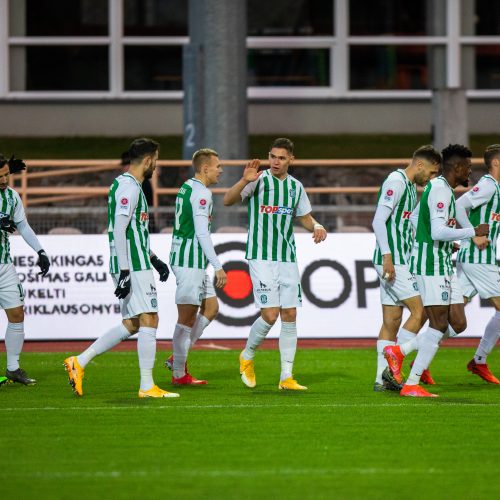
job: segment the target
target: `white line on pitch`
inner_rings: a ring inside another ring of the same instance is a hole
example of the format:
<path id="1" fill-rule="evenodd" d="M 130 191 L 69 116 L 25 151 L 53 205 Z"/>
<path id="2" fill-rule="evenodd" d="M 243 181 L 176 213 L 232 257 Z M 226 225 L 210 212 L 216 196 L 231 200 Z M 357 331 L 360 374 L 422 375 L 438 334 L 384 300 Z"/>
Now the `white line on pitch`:
<path id="1" fill-rule="evenodd" d="M 240 408 L 244 409 L 261 408 L 321 408 L 360 408 L 401 407 L 407 407 L 413 409 L 421 407 L 435 407 L 452 406 L 475 407 L 499 407 L 500 403 L 471 403 L 438 402 L 434 403 L 422 403 L 414 405 L 409 404 L 397 403 L 365 404 L 366 403 L 354 404 L 333 403 L 331 404 L 273 404 L 267 405 L 263 404 L 213 405 L 185 405 L 173 403 L 169 405 L 131 406 L 98 406 L 94 407 L 84 406 L 56 407 L 14 407 L 0 408 L 0 412 L 29 411 L 76 411 L 119 410 L 132 410 L 136 409 L 141 410 L 186 409 L 236 409 Z"/>
<path id="2" fill-rule="evenodd" d="M 162 476 L 167 473 L 177 476 L 183 476 L 198 477 L 202 476 L 211 477 L 233 477 L 297 475 L 318 476 L 353 474 L 368 475 L 375 475 L 387 473 L 387 469 L 381 468 L 363 468 L 359 467 L 345 468 L 285 468 L 254 470 L 205 470 L 201 469 L 193 470 L 172 470 L 167 467 L 163 470 L 129 470 L 123 471 L 119 470 L 86 472 L 82 471 L 58 471 L 54 472 L 28 471 L 17 471 L 13 470 L 5 471 L 6 476 L 11 477 L 15 476 L 28 478 L 55 479 L 84 478 L 106 478 L 139 477 L 149 478 L 153 476 Z M 396 468 L 390 473 L 396 475 L 419 474 L 444 474 L 450 471 L 432 468 Z M 4 473 L 0 471 L 0 477 Z"/>

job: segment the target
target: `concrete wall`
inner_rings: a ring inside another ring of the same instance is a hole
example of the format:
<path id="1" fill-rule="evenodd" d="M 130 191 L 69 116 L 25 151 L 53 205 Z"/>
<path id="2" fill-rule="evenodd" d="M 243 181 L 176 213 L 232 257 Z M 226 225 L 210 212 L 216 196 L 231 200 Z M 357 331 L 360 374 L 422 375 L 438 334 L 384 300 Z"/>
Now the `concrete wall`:
<path id="1" fill-rule="evenodd" d="M 75 136 L 122 136 L 151 135 L 180 135 L 182 131 L 182 104 L 178 102 L 46 102 L 5 102 L 0 102 L 0 136 L 36 137 Z M 426 100 L 413 101 L 335 101 L 250 102 L 249 107 L 249 134 L 255 134 L 401 133 L 429 133 L 431 128 L 431 103 Z M 496 101 L 473 101 L 468 104 L 469 134 L 500 133 L 500 103 Z"/>

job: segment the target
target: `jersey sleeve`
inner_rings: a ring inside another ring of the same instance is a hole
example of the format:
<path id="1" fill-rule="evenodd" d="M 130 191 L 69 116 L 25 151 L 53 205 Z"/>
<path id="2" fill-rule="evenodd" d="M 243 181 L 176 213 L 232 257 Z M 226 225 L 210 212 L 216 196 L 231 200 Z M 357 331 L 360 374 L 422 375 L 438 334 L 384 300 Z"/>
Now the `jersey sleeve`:
<path id="1" fill-rule="evenodd" d="M 242 202 L 246 203 L 251 198 L 255 191 L 259 180 L 258 178 L 257 180 L 249 183 L 244 187 L 240 194 L 242 201 Z"/>
<path id="2" fill-rule="evenodd" d="M 13 190 L 15 200 L 15 204 L 13 216 L 13 220 L 15 224 L 17 224 L 27 218 L 26 217 L 24 207 L 21 198 L 17 192 Z"/>
<path id="3" fill-rule="evenodd" d="M 124 215 L 130 218 L 137 205 L 139 197 L 139 186 L 135 185 L 131 183 L 122 183 L 118 188 L 115 194 L 116 206 L 115 216 Z"/>
<path id="4" fill-rule="evenodd" d="M 428 203 L 430 218 L 431 221 L 438 218 L 445 219 L 447 220 L 449 217 L 450 206 L 451 200 L 451 194 L 448 188 L 444 186 L 434 185 L 431 190 L 428 197 Z"/>
<path id="5" fill-rule="evenodd" d="M 392 179 L 388 179 L 384 182 L 382 186 L 380 196 L 377 205 L 382 205 L 390 208 L 392 212 L 399 202 L 402 196 L 405 189 L 405 185 L 404 181 L 399 179 L 394 178 Z"/>
<path id="6" fill-rule="evenodd" d="M 309 214 L 312 210 L 311 204 L 307 194 L 303 186 L 301 184 L 300 189 L 299 198 L 298 202 L 296 206 L 296 216 L 300 217 L 301 216 Z"/>
<path id="7" fill-rule="evenodd" d="M 210 190 L 206 189 L 200 189 L 193 193 L 190 199 L 192 207 L 193 218 L 196 218 L 196 216 L 200 216 L 209 217 L 209 208 L 212 202 L 212 194 Z"/>
<path id="8" fill-rule="evenodd" d="M 481 179 L 472 189 L 463 195 L 469 199 L 473 209 L 484 204 L 488 203 L 496 191 L 496 187 L 492 180 L 485 179 Z"/>

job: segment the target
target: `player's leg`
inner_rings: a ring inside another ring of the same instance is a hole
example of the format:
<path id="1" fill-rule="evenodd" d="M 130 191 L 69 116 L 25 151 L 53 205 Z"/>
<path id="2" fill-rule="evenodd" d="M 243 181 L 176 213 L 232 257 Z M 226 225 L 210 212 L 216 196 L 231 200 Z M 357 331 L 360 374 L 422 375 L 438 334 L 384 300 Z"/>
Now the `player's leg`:
<path id="1" fill-rule="evenodd" d="M 212 281 L 208 273 L 205 273 L 203 285 L 203 299 L 200 306 L 199 312 L 193 325 L 191 333 L 191 340 L 190 347 L 191 349 L 201 336 L 206 327 L 215 319 L 219 311 L 219 304 Z"/>
<path id="2" fill-rule="evenodd" d="M 307 387 L 300 385 L 293 377 L 293 368 L 297 345 L 297 325 L 296 320 L 297 312 L 297 308 L 302 306 L 302 295 L 300 277 L 297 264 L 293 262 L 275 262 L 275 268 L 278 274 L 280 311 L 281 321 L 281 328 L 279 340 L 279 346 L 281 362 L 281 369 L 279 387 L 280 389 L 295 390 L 307 390 Z"/>
<path id="3" fill-rule="evenodd" d="M 256 386 L 256 381 L 254 367 L 254 358 L 256 350 L 263 341 L 278 318 L 280 310 L 279 297 L 279 287 L 276 269 L 272 262 L 265 261 L 249 260 L 249 268 L 252 284 L 255 304 L 260 310 L 260 314 L 251 326 L 246 345 L 239 357 L 241 379 L 245 385 L 252 388 Z"/>
<path id="4" fill-rule="evenodd" d="M 7 366 L 5 376 L 11 381 L 20 383 L 24 385 L 32 385 L 36 384 L 36 380 L 29 377 L 19 364 L 19 360 L 23 345 L 25 336 L 24 331 L 24 307 L 20 304 L 19 306 L 5 309 L 8 321 L 5 337 L 5 347 L 7 355 Z"/>
<path id="5" fill-rule="evenodd" d="M 16 382 L 26 385 L 32 385 L 36 384 L 36 380 L 29 377 L 24 370 L 20 369 L 19 360 L 23 345 L 25 336 L 24 331 L 24 292 L 15 268 L 12 264 L 0 264 L 0 308 L 4 309 L 6 313 L 8 322 L 5 334 L 5 346 L 7 357 L 6 377 L 10 380 Z"/>
<path id="6" fill-rule="evenodd" d="M 383 303 L 382 306 L 383 320 L 376 346 L 377 352 L 377 365 L 376 378 L 374 384 L 374 391 L 381 392 L 387 389 L 396 389 L 396 384 L 390 382 L 389 380 L 384 383 L 383 374 L 388 369 L 388 365 L 384 355 L 384 349 L 389 346 L 394 346 L 396 342 L 396 338 L 402 319 L 403 307 L 396 305 L 388 305 Z M 387 387 L 389 383 L 391 387 Z"/>
<path id="7" fill-rule="evenodd" d="M 489 383 L 500 384 L 500 380 L 490 371 L 487 362 L 487 357 L 491 352 L 495 346 L 500 335 L 500 283 L 498 266 L 485 264 L 462 264 L 458 270 L 458 274 L 464 295 L 466 299 L 471 299 L 477 292 L 482 299 L 488 299 L 495 309 L 495 312 L 488 322 L 473 359 L 467 365 L 467 369 Z"/>
<path id="8" fill-rule="evenodd" d="M 139 328 L 139 320 L 129 313 L 129 308 L 130 296 L 125 299 L 120 301 L 120 307 L 123 320 L 121 323 L 113 327 L 98 338 L 84 351 L 76 356 L 70 356 L 64 360 L 64 364 L 68 377 L 70 385 L 77 396 L 83 396 L 83 385 L 84 371 L 89 362 L 97 356 L 102 354 L 110 350 L 124 340 L 132 335 L 136 334 Z M 118 281 L 118 275 L 112 275 L 112 279 L 116 287 Z"/>

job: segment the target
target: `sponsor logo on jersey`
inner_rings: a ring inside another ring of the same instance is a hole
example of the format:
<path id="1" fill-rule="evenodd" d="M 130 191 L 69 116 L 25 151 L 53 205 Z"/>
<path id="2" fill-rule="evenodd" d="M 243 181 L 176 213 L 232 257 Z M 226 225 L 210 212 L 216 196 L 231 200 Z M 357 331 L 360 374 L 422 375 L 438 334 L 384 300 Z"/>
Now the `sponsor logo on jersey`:
<path id="1" fill-rule="evenodd" d="M 269 293 L 271 290 L 271 288 L 266 285 L 266 284 L 259 280 L 259 285 L 256 290 L 257 293 L 260 294 L 265 293 Z"/>
<path id="2" fill-rule="evenodd" d="M 120 201 L 121 205 L 125 205 L 124 206 L 128 205 L 129 202 L 127 198 L 126 197 L 122 197 Z"/>
<path id="3" fill-rule="evenodd" d="M 205 207 L 207 203 L 208 202 L 204 199 L 200 199 L 200 205 L 203 207 Z"/>
<path id="4" fill-rule="evenodd" d="M 447 226 L 450 227 L 455 227 L 456 225 L 456 218 L 450 218 L 447 223 Z"/>
<path id="5" fill-rule="evenodd" d="M 493 212 L 491 214 L 491 221 L 498 222 L 500 222 L 500 214 Z"/>
<path id="6" fill-rule="evenodd" d="M 387 196 L 391 197 L 394 193 L 395 192 L 391 189 L 388 189 L 386 193 Z"/>
<path id="7" fill-rule="evenodd" d="M 148 221 L 149 219 L 149 214 L 146 212 L 141 212 L 140 216 L 140 220 L 141 222 Z"/>
<path id="8" fill-rule="evenodd" d="M 179 189 L 179 194 L 182 195 L 186 193 L 186 189 L 182 187 Z"/>
<path id="9" fill-rule="evenodd" d="M 272 214 L 272 215 L 276 214 L 277 215 L 292 215 L 293 213 L 293 208 L 283 206 L 279 206 L 261 205 L 260 208 L 260 213 Z"/>
<path id="10" fill-rule="evenodd" d="M 443 210 L 445 205 L 444 204 L 444 203 L 440 201 L 440 202 L 437 203 L 437 209 L 439 210 Z"/>
<path id="11" fill-rule="evenodd" d="M 403 211 L 402 218 L 405 219 L 410 219 L 410 217 L 412 213 L 411 211 Z"/>
<path id="12" fill-rule="evenodd" d="M 473 195 L 479 191 L 479 187 L 477 186 L 476 186 L 472 189 L 471 194 Z"/>

